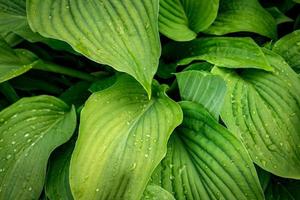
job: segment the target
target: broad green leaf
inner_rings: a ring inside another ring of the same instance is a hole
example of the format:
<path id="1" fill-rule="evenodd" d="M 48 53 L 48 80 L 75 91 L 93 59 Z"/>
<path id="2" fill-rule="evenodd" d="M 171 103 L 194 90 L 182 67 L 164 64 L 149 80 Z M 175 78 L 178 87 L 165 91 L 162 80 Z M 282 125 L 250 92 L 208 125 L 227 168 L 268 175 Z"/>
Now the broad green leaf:
<path id="1" fill-rule="evenodd" d="M 220 5 L 217 18 L 211 26 L 203 32 L 210 34 L 217 35 L 224 35 L 229 33 L 240 32 L 251 32 L 259 34 L 273 39 L 277 37 L 276 28 L 276 23 L 274 19 L 271 14 L 266 11 L 259 3 L 258 0 L 220 0 Z"/>
<path id="2" fill-rule="evenodd" d="M 113 86 L 109 88 L 93 94 L 86 103 L 82 111 L 79 131 L 79 135 L 71 161 L 70 172 L 70 179 L 71 189 L 75 199 L 87 199 L 92 200 L 97 199 L 113 200 L 117 199 L 134 200 L 141 198 L 144 190 L 153 171 L 165 155 L 167 146 L 168 139 L 174 128 L 180 124 L 182 119 L 182 112 L 178 104 L 167 97 L 164 92 L 165 88 L 154 83 L 152 99 L 148 100 L 147 94 L 139 84 L 132 78 L 126 75 L 121 75 Z"/>
<path id="3" fill-rule="evenodd" d="M 208 37 L 194 40 L 189 42 L 175 43 L 171 43 L 165 47 L 164 51 L 168 51 L 168 58 L 172 60 L 178 60 L 178 65 L 185 65 L 190 63 L 196 60 L 204 60 L 213 64 L 217 65 L 221 67 L 232 68 L 255 68 L 262 69 L 268 71 L 272 71 L 272 68 L 266 59 L 264 54 L 258 45 L 250 38 L 217 37 Z"/>
<path id="4" fill-rule="evenodd" d="M 207 29 L 213 22 L 217 16 L 217 13 L 219 5 L 219 0 L 160 0 L 159 21 L 159 29 L 161 33 L 174 40 L 179 41 L 188 41 L 194 39 L 200 31 Z"/>
<path id="5" fill-rule="evenodd" d="M 46 173 L 47 162 L 51 153 L 55 148 L 64 143 L 71 137 L 76 126 L 76 115 L 74 109 L 72 109 L 59 99 L 49 96 L 38 96 L 34 97 L 24 98 L 0 112 L 0 189 L 0 199 L 11 200 L 19 200 L 38 199 L 43 189 L 44 181 Z"/>
<path id="6" fill-rule="evenodd" d="M 31 28 L 43 36 L 64 41 L 70 44 L 74 50 L 99 63 L 109 65 L 119 71 L 128 73 L 138 80 L 146 90 L 150 97 L 151 91 L 151 83 L 154 75 L 157 69 L 160 52 L 160 46 L 158 28 L 158 18 L 159 0 L 142 0 L 138 1 L 134 0 L 108 0 L 102 1 L 96 0 L 86 1 L 76 0 L 72 1 L 64 0 L 59 1 L 51 0 L 47 1 L 41 0 L 27 0 L 27 6 L 28 18 Z"/>
<path id="7" fill-rule="evenodd" d="M 26 72 L 31 69 L 33 65 L 38 58 L 32 53 L 26 50 L 20 49 L 15 50 L 11 49 L 7 43 L 0 39 L 0 83 L 6 81 L 22 74 Z"/>
<path id="8" fill-rule="evenodd" d="M 16 30 L 26 25 L 27 21 L 26 20 L 26 0 L 0 0 L 0 32 L 6 32 Z"/>
<path id="9" fill-rule="evenodd" d="M 294 2 L 299 3 L 300 3 L 300 0 L 293 0 Z"/>
<path id="10" fill-rule="evenodd" d="M 70 187 L 69 180 L 69 169 L 71 157 L 74 147 L 74 143 L 72 139 L 71 141 L 60 147 L 56 150 L 53 153 L 50 158 L 49 163 L 45 186 L 45 191 L 47 195 L 47 197 L 51 200 L 73 200 L 73 198 Z"/>
<path id="11" fill-rule="evenodd" d="M 220 125 L 208 112 L 204 107 L 199 104 L 192 102 L 182 102 L 181 106 L 183 110 L 184 116 L 182 125 L 178 127 L 169 140 L 167 155 L 155 171 L 152 177 L 152 182 L 156 184 L 160 185 L 174 195 L 175 199 L 179 200 L 210 199 L 217 199 L 244 200 L 252 199 L 263 200 L 263 193 L 253 164 L 246 150 L 240 141 L 224 127 Z"/>
<path id="12" fill-rule="evenodd" d="M 182 100 L 192 101 L 198 103 L 202 105 L 216 118 L 218 118 L 220 113 L 221 107 L 222 107 L 226 91 L 226 84 L 224 80 L 220 76 L 212 75 L 211 73 L 202 71 L 198 71 L 190 70 L 192 71 L 187 71 L 176 74 L 176 76 Z"/>
<path id="13" fill-rule="evenodd" d="M 280 56 L 268 50 L 265 50 L 268 60 L 275 70 L 273 73 L 250 69 L 237 73 L 232 70 L 226 70 L 219 68 L 213 69 L 214 74 L 221 75 L 225 80 L 227 84 L 227 93 L 221 115 L 229 130 L 241 138 L 248 150 L 254 162 L 267 171 L 279 176 L 290 178 L 300 179 L 300 137 L 299 133 L 300 127 L 300 93 L 299 95 L 300 82 L 298 76 Z"/>
<path id="14" fill-rule="evenodd" d="M 272 15 L 275 20 L 277 24 L 280 24 L 288 22 L 293 22 L 293 19 L 290 18 L 285 15 L 276 7 L 272 7 L 265 9 Z"/>
<path id="15" fill-rule="evenodd" d="M 14 103 L 19 100 L 19 97 L 14 89 L 9 82 L 2 82 L 4 83 L 0 83 L 0 91 L 6 98 L 9 102 Z"/>
<path id="16" fill-rule="evenodd" d="M 273 47 L 273 51 L 281 55 L 285 60 L 296 72 L 300 72 L 300 30 L 297 30 L 293 32 L 286 35 L 276 42 Z"/>
<path id="17" fill-rule="evenodd" d="M 150 186 L 149 184 L 144 192 L 143 196 L 141 200 L 175 200 L 173 196 L 169 192 L 165 190 L 161 187 L 156 185 L 150 184 Z"/>

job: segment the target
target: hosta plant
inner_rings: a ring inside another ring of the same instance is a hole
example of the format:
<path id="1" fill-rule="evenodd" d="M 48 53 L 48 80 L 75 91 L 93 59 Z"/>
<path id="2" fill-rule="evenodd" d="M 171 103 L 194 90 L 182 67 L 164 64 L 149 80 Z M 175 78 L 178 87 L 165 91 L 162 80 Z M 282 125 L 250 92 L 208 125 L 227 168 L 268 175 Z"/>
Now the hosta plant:
<path id="1" fill-rule="evenodd" d="M 29 0 L 0 0 L 0 200 L 178 200 L 274 200 L 300 200 L 300 100 L 300 2 L 296 0 L 274 1 L 258 0 Z"/>

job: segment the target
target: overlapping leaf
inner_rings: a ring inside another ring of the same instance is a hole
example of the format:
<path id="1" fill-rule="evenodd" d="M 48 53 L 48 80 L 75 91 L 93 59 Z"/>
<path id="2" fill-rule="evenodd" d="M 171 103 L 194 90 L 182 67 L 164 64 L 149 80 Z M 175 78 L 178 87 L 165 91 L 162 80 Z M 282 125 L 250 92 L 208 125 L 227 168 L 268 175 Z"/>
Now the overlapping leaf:
<path id="1" fill-rule="evenodd" d="M 300 96 L 299 92 L 300 84 L 298 76 L 280 56 L 268 50 L 265 50 L 268 60 L 275 69 L 274 73 L 255 70 L 245 70 L 239 73 L 229 70 L 224 70 L 217 67 L 213 72 L 222 76 L 227 83 L 228 90 L 221 116 L 230 131 L 237 134 L 243 141 L 250 153 L 252 158 L 259 166 L 268 171 L 279 176 L 300 179 L 300 137 L 299 133 L 300 127 Z"/>
<path id="2" fill-rule="evenodd" d="M 179 200 L 210 199 L 219 199 L 242 200 L 250 199 L 263 200 L 263 195 L 254 166 L 246 150 L 239 140 L 218 123 L 201 105 L 193 102 L 182 102 L 181 105 L 184 115 L 183 124 L 176 129 L 169 142 L 167 155 L 155 171 L 152 177 L 152 182 L 157 184 L 174 194 L 175 199 Z"/>
<path id="3" fill-rule="evenodd" d="M 220 5 L 217 18 L 211 26 L 203 32 L 210 34 L 217 35 L 222 35 L 230 33 L 239 32 L 251 32 L 255 33 L 271 38 L 276 38 L 277 33 L 276 32 L 276 23 L 274 19 L 271 14 L 266 11 L 259 3 L 258 0 L 220 0 Z"/>
<path id="4" fill-rule="evenodd" d="M 158 0 L 143 0 L 139 1 L 133 0 L 126 0 L 122 1 L 118 0 L 102 1 L 97 0 L 87 1 L 76 0 L 74 1 L 63 0 L 59 1 L 52 0 L 48 1 L 40 0 L 27 0 L 27 6 L 28 18 L 31 28 L 44 36 L 64 41 L 70 44 L 75 50 L 93 60 L 100 63 L 109 65 L 119 71 L 125 72 L 136 78 L 143 86 L 150 96 L 152 79 L 157 69 L 160 52 L 160 48 L 158 28 L 158 12 L 159 4 Z"/>
<path id="5" fill-rule="evenodd" d="M 6 32 L 16 30 L 26 25 L 27 24 L 26 17 L 26 0 L 8 0 L 10 1 L 4 0 L 0 0 L 0 32 Z"/>
<path id="6" fill-rule="evenodd" d="M 300 72 L 300 30 L 297 30 L 293 32 L 286 35 L 276 42 L 273 47 L 273 51 L 281 55 L 286 61 L 296 72 Z"/>
<path id="7" fill-rule="evenodd" d="M 204 106 L 212 114 L 217 118 L 219 117 L 220 111 L 223 104 L 224 99 L 226 91 L 226 84 L 224 80 L 219 76 L 213 75 L 207 72 L 190 70 L 192 71 L 187 71 L 176 74 L 177 79 L 181 97 L 183 101 L 184 100 L 196 102 Z"/>
<path id="8" fill-rule="evenodd" d="M 45 191 L 49 200 L 73 200 L 73 198 L 70 187 L 69 180 L 69 169 L 71 157 L 74 147 L 74 143 L 72 139 L 71 141 L 57 149 L 51 156 L 49 161 L 49 165 L 46 180 L 45 187 Z"/>
<path id="9" fill-rule="evenodd" d="M 143 196 L 141 200 L 175 200 L 173 196 L 169 192 L 165 190 L 161 187 L 156 185 L 150 184 L 150 186 L 149 184 L 144 192 Z"/>
<path id="10" fill-rule="evenodd" d="M 161 33 L 174 40 L 179 41 L 188 41 L 194 39 L 200 31 L 207 29 L 213 22 L 216 18 L 219 4 L 219 0 L 160 0 L 159 23 L 159 28 Z"/>
<path id="11" fill-rule="evenodd" d="M 76 125 L 76 115 L 74 109 L 70 109 L 65 103 L 55 97 L 45 96 L 38 96 L 22 99 L 16 103 L 0 112 L 0 190 L 0 199 L 11 200 L 17 200 L 38 199 L 43 189 L 47 163 L 49 156 L 54 149 L 68 140 L 72 135 Z"/>
<path id="12" fill-rule="evenodd" d="M 96 199 L 110 200 L 120 199 L 133 200 L 141 198 L 152 172 L 159 163 L 165 154 L 169 137 L 174 128 L 180 124 L 182 119 L 182 112 L 179 106 L 165 95 L 163 87 L 156 85 L 153 88 L 153 95 L 150 101 L 148 99 L 147 94 L 139 84 L 132 78 L 126 75 L 121 75 L 112 87 L 93 94 L 86 103 L 82 111 L 79 135 L 72 157 L 70 169 L 70 182 L 73 195 L 75 199 L 87 199 L 91 200 Z"/>
<path id="13" fill-rule="evenodd" d="M 173 60 L 178 60 L 178 65 L 183 65 L 188 64 L 195 60 L 204 60 L 208 62 L 212 63 L 221 67 L 232 68 L 256 68 L 271 71 L 272 68 L 266 59 L 264 54 L 261 50 L 259 46 L 250 38 L 217 37 L 211 37 L 207 38 L 203 38 L 194 40 L 190 42 L 174 43 L 169 44 L 165 47 L 164 51 L 168 52 L 168 59 Z"/>
<path id="14" fill-rule="evenodd" d="M 26 72 L 31 69 L 33 65 L 38 58 L 33 54 L 30 52 L 26 50 L 18 49 L 20 50 L 14 50 L 9 47 L 7 43 L 0 39 L 0 83 L 20 75 Z"/>

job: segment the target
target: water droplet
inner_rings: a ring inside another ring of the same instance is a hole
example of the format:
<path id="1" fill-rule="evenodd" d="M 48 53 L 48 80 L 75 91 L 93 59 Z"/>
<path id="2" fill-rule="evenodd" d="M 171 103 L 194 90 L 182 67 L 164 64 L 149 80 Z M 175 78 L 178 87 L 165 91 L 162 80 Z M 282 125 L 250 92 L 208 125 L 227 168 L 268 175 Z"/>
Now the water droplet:
<path id="1" fill-rule="evenodd" d="M 24 135 L 24 137 L 28 137 L 30 135 L 28 133 Z"/>
<path id="2" fill-rule="evenodd" d="M 145 154 L 145 156 L 147 159 L 149 155 L 147 154 Z"/>
<path id="3" fill-rule="evenodd" d="M 169 177 L 171 181 L 172 180 L 176 178 L 172 175 Z"/>
<path id="4" fill-rule="evenodd" d="M 297 42 L 297 45 L 300 46 L 300 42 Z"/>
<path id="5" fill-rule="evenodd" d="M 28 190 L 31 191 L 32 189 L 32 187 L 29 187 Z"/>
<path id="6" fill-rule="evenodd" d="M 99 192 L 100 191 L 99 188 L 96 188 L 96 192 Z"/>
<path id="7" fill-rule="evenodd" d="M 47 17 L 50 19 L 52 19 L 52 16 L 50 15 Z"/>
<path id="8" fill-rule="evenodd" d="M 134 170 L 135 169 L 137 164 L 135 163 L 133 163 L 130 169 L 130 170 Z"/>
<path id="9" fill-rule="evenodd" d="M 14 141 L 11 142 L 12 146 L 13 145 L 17 143 Z"/>
<path id="10" fill-rule="evenodd" d="M 283 146 L 283 143 L 281 142 L 278 144 L 281 146 Z"/>
<path id="11" fill-rule="evenodd" d="M 148 134 L 145 136 L 149 138 L 152 136 Z"/>
<path id="12" fill-rule="evenodd" d="M 128 124 L 126 125 L 130 125 L 130 122 L 129 121 L 125 122 Z"/>
<path id="13" fill-rule="evenodd" d="M 12 119 L 17 117 L 19 115 L 17 114 L 16 114 L 12 116 Z"/>
<path id="14" fill-rule="evenodd" d="M 5 139 L 0 139 L 0 142 L 3 142 L 4 140 Z"/>
<path id="15" fill-rule="evenodd" d="M 6 159 L 10 159 L 12 157 L 9 153 L 6 158 Z"/>
<path id="16" fill-rule="evenodd" d="M 33 140 L 30 139 L 28 139 L 27 142 L 29 143 Z"/>

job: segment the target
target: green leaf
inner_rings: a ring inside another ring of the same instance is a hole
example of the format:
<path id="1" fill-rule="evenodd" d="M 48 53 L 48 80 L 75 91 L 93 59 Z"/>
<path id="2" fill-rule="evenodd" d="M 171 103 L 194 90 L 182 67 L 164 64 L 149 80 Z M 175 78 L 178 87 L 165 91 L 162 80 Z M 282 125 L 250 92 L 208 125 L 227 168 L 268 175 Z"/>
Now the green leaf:
<path id="1" fill-rule="evenodd" d="M 26 0 L 0 0 L 0 32 L 6 32 L 16 30 L 26 25 L 27 21 L 26 20 Z"/>
<path id="2" fill-rule="evenodd" d="M 220 5 L 217 18 L 211 26 L 203 32 L 210 34 L 217 35 L 224 35 L 229 33 L 240 32 L 251 32 L 259 34 L 273 39 L 277 37 L 276 28 L 276 23 L 274 19 L 271 14 L 266 11 L 259 3 L 258 0 L 220 0 Z"/>
<path id="3" fill-rule="evenodd" d="M 71 162 L 70 171 L 70 182 L 73 195 L 75 199 L 87 199 L 91 200 L 98 199 L 113 200 L 118 199 L 135 200 L 141 198 L 144 190 L 153 171 L 165 155 L 168 139 L 174 128 L 180 124 L 182 120 L 182 112 L 179 105 L 166 96 L 163 86 L 153 85 L 153 97 L 149 101 L 146 93 L 140 85 L 132 78 L 126 75 L 121 75 L 113 86 L 109 88 L 93 94 L 86 103 L 82 111 L 78 138 Z"/>
<path id="4" fill-rule="evenodd" d="M 213 22 L 217 16 L 217 13 L 219 5 L 219 0 L 164 0 L 160 0 L 159 23 L 159 28 L 161 33 L 174 40 L 179 41 L 188 41 L 194 39 L 200 31 L 207 29 Z"/>
<path id="5" fill-rule="evenodd" d="M 300 72 L 300 30 L 297 30 L 293 32 L 286 35 L 276 42 L 273 47 L 273 51 L 281 55 L 286 61 L 296 72 Z"/>
<path id="6" fill-rule="evenodd" d="M 0 33 L 0 38 L 3 38 L 7 44 L 8 43 L 11 47 L 15 46 L 23 41 L 23 39 L 13 32 L 6 32 L 4 33 Z"/>
<path id="7" fill-rule="evenodd" d="M 231 70 L 224 70 L 220 68 L 215 68 L 213 72 L 223 77 L 227 84 L 227 93 L 222 111 L 220 115 L 230 131 L 236 134 L 241 138 L 248 150 L 254 162 L 267 171 L 279 176 L 291 178 L 300 179 L 300 144 L 300 137 L 299 133 L 300 127 L 300 93 L 299 95 L 300 82 L 298 76 L 280 56 L 268 50 L 264 50 L 270 63 L 274 68 L 276 72 L 272 73 L 256 70 L 247 70 L 237 73 Z"/>
<path id="8" fill-rule="evenodd" d="M 166 157 L 157 168 L 152 177 L 152 182 L 157 184 L 174 194 L 175 199 L 180 200 L 191 199 L 216 199 L 245 200 L 250 199 L 263 200 L 263 194 L 254 166 L 246 150 L 240 141 L 225 128 L 219 124 L 208 112 L 204 107 L 199 104 L 192 102 L 183 102 L 180 104 L 183 110 L 184 116 L 182 125 L 176 129 L 168 143 L 168 151 Z"/>
<path id="9" fill-rule="evenodd" d="M 74 140 L 71 140 L 71 141 L 60 147 L 56 150 L 54 152 L 51 156 L 50 158 L 47 176 L 45 186 L 45 191 L 47 195 L 47 197 L 51 200 L 73 200 L 73 198 L 70 187 L 69 180 L 69 169 L 71 157 L 74 147 Z"/>
<path id="10" fill-rule="evenodd" d="M 224 80 L 219 76 L 213 75 L 210 73 L 202 71 L 195 71 L 187 71 L 176 74 L 176 76 L 182 100 L 192 101 L 200 104 L 204 106 L 214 117 L 218 119 L 220 112 L 224 99 L 226 91 L 226 84 Z"/>
<path id="11" fill-rule="evenodd" d="M 46 173 L 47 162 L 51 153 L 55 148 L 64 143 L 71 137 L 76 126 L 76 115 L 74 109 L 72 109 L 59 99 L 49 96 L 39 96 L 35 97 L 24 98 L 0 112 L 0 175 L 0 199 L 11 200 L 17 200 L 38 199 L 43 189 L 44 181 Z"/>
<path id="12" fill-rule="evenodd" d="M 34 63 L 38 58 L 32 53 L 26 50 L 20 49 L 14 50 L 10 48 L 8 44 L 4 41 L 0 39 L 0 83 L 1 83 L 8 80 L 20 75 L 26 72 L 32 68 Z"/>
<path id="13" fill-rule="evenodd" d="M 178 60 L 178 65 L 185 65 L 190 63 L 196 60 L 204 60 L 208 62 L 212 63 L 221 67 L 232 68 L 255 68 L 262 69 L 268 71 L 272 71 L 272 68 L 265 58 L 264 54 L 260 48 L 251 38 L 215 37 L 210 37 L 208 38 L 203 38 L 194 40 L 189 42 L 175 43 L 171 43 L 165 47 L 164 51 L 168 51 L 168 59 L 174 60 Z"/>
<path id="14" fill-rule="evenodd" d="M 142 1 L 131 0 L 121 1 L 117 0 L 101 1 L 97 0 L 85 1 L 78 0 L 72 1 L 64 0 L 58 1 L 52 0 L 48 1 L 40 0 L 27 0 L 27 6 L 28 18 L 31 28 L 43 36 L 64 41 L 70 44 L 74 50 L 99 63 L 109 65 L 119 71 L 128 73 L 141 83 L 151 97 L 151 83 L 158 66 L 158 60 L 160 56 L 160 46 L 158 28 L 158 16 L 159 0 L 140 0 Z"/>
<path id="15" fill-rule="evenodd" d="M 165 190 L 161 187 L 156 185 L 151 184 L 150 186 L 149 184 L 144 192 L 143 196 L 141 200 L 175 200 L 173 196 L 169 192 Z"/>
<path id="16" fill-rule="evenodd" d="M 293 22 L 293 19 L 290 18 L 285 15 L 276 7 L 272 7 L 265 9 L 272 15 L 275 20 L 277 24 L 280 24 L 288 22 Z"/>

